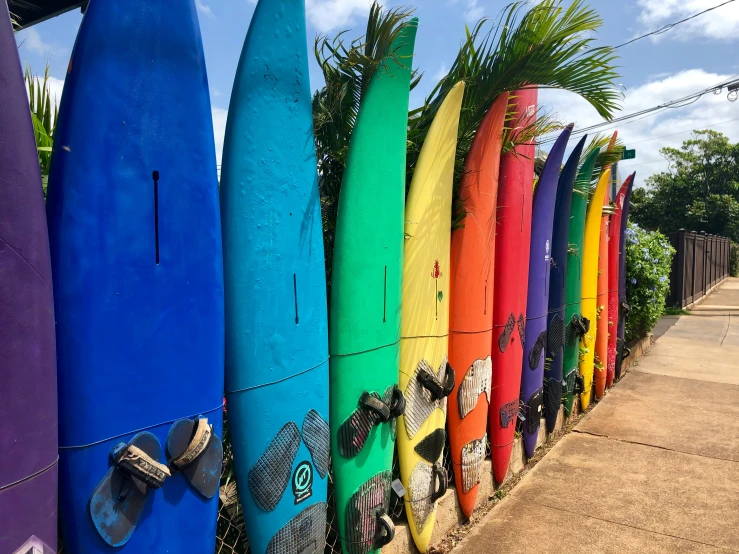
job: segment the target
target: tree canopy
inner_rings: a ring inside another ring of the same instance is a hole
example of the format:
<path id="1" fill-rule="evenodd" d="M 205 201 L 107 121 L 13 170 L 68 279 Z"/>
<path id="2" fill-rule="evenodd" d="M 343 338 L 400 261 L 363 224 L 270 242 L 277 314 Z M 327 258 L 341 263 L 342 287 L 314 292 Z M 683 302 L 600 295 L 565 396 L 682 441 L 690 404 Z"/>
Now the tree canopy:
<path id="1" fill-rule="evenodd" d="M 731 238 L 734 242 L 739 242 L 739 143 L 733 145 L 723 133 L 710 130 L 698 130 L 679 148 L 662 148 L 661 153 L 669 162 L 669 171 L 650 176 L 646 182 L 646 188 L 635 189 L 632 198 L 632 218 L 639 224 L 648 229 L 668 233 L 683 229 L 708 233 Z"/>

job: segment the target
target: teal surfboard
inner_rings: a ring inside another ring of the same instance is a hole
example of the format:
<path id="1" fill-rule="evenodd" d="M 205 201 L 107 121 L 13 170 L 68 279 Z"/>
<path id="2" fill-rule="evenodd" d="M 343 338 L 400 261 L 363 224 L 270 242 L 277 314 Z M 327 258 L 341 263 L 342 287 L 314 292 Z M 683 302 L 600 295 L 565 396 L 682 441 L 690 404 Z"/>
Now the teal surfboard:
<path id="1" fill-rule="evenodd" d="M 260 0 L 254 13 L 241 56 L 232 94 L 224 146 L 221 188 L 226 314 L 226 393 L 229 430 L 233 448 L 238 489 L 251 551 L 256 554 L 305 553 L 323 552 L 325 540 L 329 454 L 328 406 L 328 341 L 325 269 L 314 143 L 304 0 Z"/>

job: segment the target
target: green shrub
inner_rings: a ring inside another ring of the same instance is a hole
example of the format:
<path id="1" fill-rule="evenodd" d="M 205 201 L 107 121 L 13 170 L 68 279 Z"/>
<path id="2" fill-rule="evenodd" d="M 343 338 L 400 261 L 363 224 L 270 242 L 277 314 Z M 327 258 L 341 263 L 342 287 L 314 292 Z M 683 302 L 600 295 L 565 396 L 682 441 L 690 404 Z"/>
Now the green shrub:
<path id="1" fill-rule="evenodd" d="M 675 251 L 663 233 L 646 231 L 634 223 L 629 223 L 626 233 L 626 291 L 628 302 L 632 307 L 631 313 L 626 318 L 626 341 L 642 338 L 651 331 L 664 310 L 665 302 L 670 286 L 669 280 L 671 269 L 671 264 Z"/>
<path id="2" fill-rule="evenodd" d="M 730 277 L 739 277 L 739 244 L 732 242 L 730 250 Z"/>

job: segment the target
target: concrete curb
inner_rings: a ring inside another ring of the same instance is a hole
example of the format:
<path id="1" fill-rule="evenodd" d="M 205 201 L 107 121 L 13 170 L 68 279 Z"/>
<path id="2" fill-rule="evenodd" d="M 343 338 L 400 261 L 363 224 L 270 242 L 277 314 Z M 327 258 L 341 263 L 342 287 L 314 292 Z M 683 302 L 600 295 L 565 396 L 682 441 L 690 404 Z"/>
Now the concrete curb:
<path id="1" fill-rule="evenodd" d="M 434 550 L 449 534 L 467 521 L 459 506 L 455 489 L 451 485 L 446 494 L 437 502 L 436 521 L 430 544 L 430 550 Z M 476 510 L 488 502 L 499 488 L 505 486 L 529 465 L 524 453 L 522 440 L 518 437 L 514 443 L 508 473 L 503 484 L 496 487 L 493 481 L 491 460 L 487 459 L 484 463 L 484 469 L 478 491 Z M 405 522 L 397 522 L 395 539 L 382 549 L 383 554 L 418 554 L 409 527 Z M 623 362 L 622 379 L 646 352 L 655 341 L 651 334 L 641 340 L 630 343 L 631 355 Z M 565 418 L 561 407 L 553 435 L 561 439 L 561 431 L 576 417 L 581 414 L 577 398 L 570 418 Z M 537 444 L 537 450 L 551 439 L 546 431 L 545 420 L 542 418 Z M 598 403 L 594 401 L 590 409 Z M 614 386 L 619 384 L 615 381 Z"/>

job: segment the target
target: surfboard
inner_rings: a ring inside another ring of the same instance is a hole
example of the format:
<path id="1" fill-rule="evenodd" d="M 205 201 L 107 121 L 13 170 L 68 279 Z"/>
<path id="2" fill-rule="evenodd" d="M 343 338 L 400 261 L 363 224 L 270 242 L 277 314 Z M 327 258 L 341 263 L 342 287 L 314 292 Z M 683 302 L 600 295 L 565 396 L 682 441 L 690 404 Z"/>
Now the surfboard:
<path id="1" fill-rule="evenodd" d="M 618 292 L 619 272 L 619 259 L 621 218 L 624 199 L 626 193 L 625 182 L 619 190 L 613 202 L 613 212 L 610 217 L 609 229 L 610 235 L 608 246 L 608 348 L 606 383 L 606 388 L 610 388 L 614 382 L 618 334 L 619 304 Z"/>
<path id="2" fill-rule="evenodd" d="M 563 365 L 565 336 L 566 279 L 569 243 L 569 228 L 571 216 L 571 206 L 573 199 L 573 190 L 578 170 L 578 166 L 587 135 L 585 135 L 577 144 L 571 153 L 560 175 L 555 204 L 552 236 L 550 276 L 547 325 L 547 361 L 544 374 L 544 407 L 546 424 L 548 433 L 553 432 L 562 402 Z"/>
<path id="3" fill-rule="evenodd" d="M 54 552 L 57 548 L 57 404 L 53 300 L 48 237 L 38 157 L 22 69 L 7 7 L 0 8 L 0 64 L 0 153 L 0 367 L 0 501 L 0 552 L 25 552 L 35 546 L 40 553 L 44 547 Z"/>
<path id="4" fill-rule="evenodd" d="M 633 173 L 624 185 L 626 189 L 621 210 L 621 216 L 619 236 L 619 275 L 618 290 L 619 306 L 618 331 L 617 354 L 615 368 L 615 380 L 620 379 L 622 374 L 622 363 L 626 352 L 625 343 L 625 320 L 629 309 L 628 300 L 626 296 L 626 275 L 625 268 L 626 246 L 626 233 L 631 196 L 635 179 L 635 173 Z"/>
<path id="5" fill-rule="evenodd" d="M 582 298 L 581 303 L 582 317 L 589 321 L 589 330 L 583 336 L 581 340 L 582 346 L 585 350 L 580 358 L 579 371 L 583 379 L 583 387 L 580 396 L 580 408 L 583 412 L 589 407 L 592 391 L 594 371 L 594 360 L 597 332 L 598 268 L 598 258 L 600 245 L 601 223 L 604 200 L 607 188 L 610 182 L 610 168 L 606 168 L 601 175 L 587 210 L 582 258 L 583 262 L 582 277 Z"/>
<path id="6" fill-rule="evenodd" d="M 207 78 L 195 3 L 191 1 L 170 4 L 133 0 L 126 2 L 92 2 L 86 11 L 68 68 L 56 131 L 47 203 L 55 297 L 59 389 L 60 507 L 64 544 L 70 552 L 101 553 L 118 552 L 212 552 L 215 547 L 220 458 L 209 467 L 177 464 L 188 461 L 177 456 L 178 431 L 197 423 L 197 447 L 216 448 L 222 427 L 224 341 L 222 255 L 215 149 Z M 208 479 L 213 497 L 207 498 L 195 488 Z"/>
<path id="7" fill-rule="evenodd" d="M 595 349 L 594 372 L 595 398 L 599 401 L 605 393 L 607 378 L 607 364 L 609 337 L 609 276 L 609 264 L 608 260 L 610 237 L 610 216 L 605 213 L 605 209 L 610 206 L 610 182 L 604 196 L 603 204 L 604 212 L 601 217 L 599 243 L 597 294 L 597 332 Z"/>
<path id="8" fill-rule="evenodd" d="M 451 256 L 449 360 L 455 371 L 455 386 L 448 400 L 448 406 L 450 451 L 460 505 L 467 518 L 474 510 L 486 447 L 486 427 L 490 390 L 491 365 L 490 360 L 491 338 L 490 318 L 492 311 L 492 283 L 494 275 L 494 223 L 496 194 L 503 128 L 509 94 L 503 94 L 493 102 L 476 133 L 466 160 L 460 191 L 466 211 L 462 226 L 451 233 Z"/>
<path id="9" fill-rule="evenodd" d="M 520 398 L 523 404 L 523 424 L 522 433 L 525 453 L 529 458 L 534 454 L 541 419 L 543 415 L 543 385 L 546 351 L 548 303 L 551 261 L 551 246 L 555 204 L 559 181 L 561 163 L 573 127 L 571 123 L 560 135 L 550 151 L 535 189 L 533 198 L 525 334 Z"/>
<path id="10" fill-rule="evenodd" d="M 446 474 L 442 464 L 442 455 L 446 439 L 445 429 L 447 400 L 454 383 L 454 372 L 448 362 L 450 241 L 454 168 L 459 120 L 464 92 L 464 83 L 460 82 L 452 88 L 440 107 L 421 149 L 406 201 L 403 269 L 399 387 L 406 399 L 406 411 L 398 420 L 397 447 L 401 481 L 407 491 L 404 500 L 410 529 L 419 552 L 427 552 L 435 521 L 436 501 L 446 492 L 447 484 Z"/>
<path id="11" fill-rule="evenodd" d="M 565 414 L 568 418 L 571 413 L 575 396 L 582 386 L 578 371 L 580 352 L 580 340 L 589 328 L 590 322 L 583 321 L 581 310 L 582 289 L 583 249 L 586 213 L 591 180 L 595 165 L 600 152 L 596 148 L 586 158 L 580 168 L 573 191 L 568 234 L 568 247 L 566 273 L 565 310 L 565 345 L 563 363 L 563 401 Z"/>
<path id="12" fill-rule="evenodd" d="M 235 78 L 227 122 L 221 178 L 221 206 L 223 226 L 226 335 L 226 394 L 229 428 L 239 492 L 251 551 L 260 554 L 283 552 L 322 553 L 324 548 L 329 464 L 328 334 L 324 251 L 313 132 L 304 0 L 260 0 L 252 17 Z"/>
<path id="13" fill-rule="evenodd" d="M 418 22 L 414 18 L 401 32 L 384 61 L 373 76 L 363 100 L 352 136 L 340 194 L 332 275 L 329 339 L 330 355 L 330 391 L 331 450 L 335 484 L 336 508 L 343 551 L 347 554 L 365 554 L 379 549 L 394 537 L 394 526 L 388 514 L 392 477 L 392 461 L 396 435 L 396 419 L 404 410 L 404 398 L 398 387 L 402 273 L 403 259 L 407 125 L 412 56 Z"/>
<path id="14" fill-rule="evenodd" d="M 507 473 L 513 445 L 518 415 L 528 280 L 529 253 L 535 153 L 536 145 L 532 142 L 519 145 L 511 152 L 502 156 L 500 163 L 500 173 L 496 213 L 495 244 L 495 267 L 506 269 L 493 283 L 491 355 L 493 368 L 488 416 L 493 471 L 496 482 L 503 483 Z M 517 90 L 509 97 L 508 112 L 514 116 L 511 125 L 512 133 L 531 124 L 535 120 L 538 92 L 536 88 Z"/>

